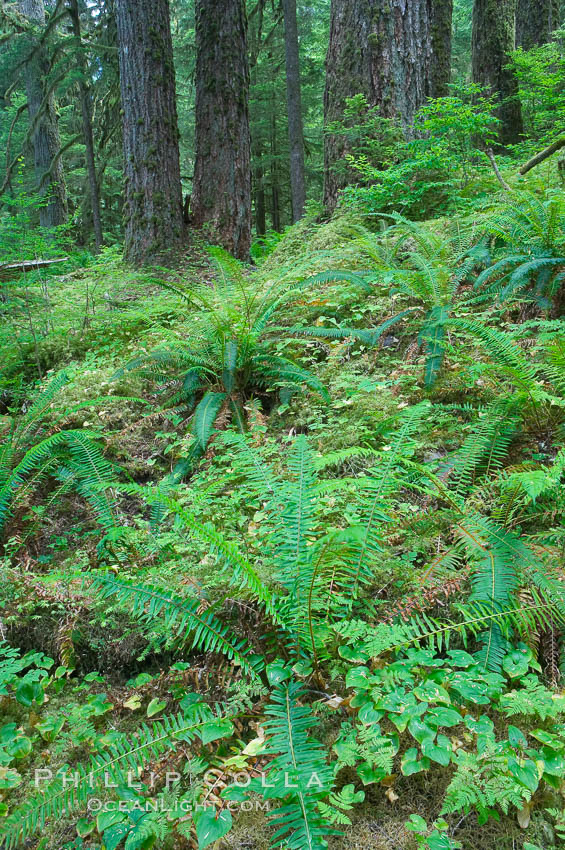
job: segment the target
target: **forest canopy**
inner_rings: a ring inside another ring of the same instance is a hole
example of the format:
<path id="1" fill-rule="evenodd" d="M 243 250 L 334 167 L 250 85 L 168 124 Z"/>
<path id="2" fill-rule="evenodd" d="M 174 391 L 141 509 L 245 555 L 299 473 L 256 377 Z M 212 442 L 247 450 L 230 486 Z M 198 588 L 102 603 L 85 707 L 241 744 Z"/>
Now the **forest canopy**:
<path id="1" fill-rule="evenodd" d="M 0 0 L 0 847 L 10 850 L 268 850 L 551 850 L 565 847 L 565 10 L 561 0 Z"/>

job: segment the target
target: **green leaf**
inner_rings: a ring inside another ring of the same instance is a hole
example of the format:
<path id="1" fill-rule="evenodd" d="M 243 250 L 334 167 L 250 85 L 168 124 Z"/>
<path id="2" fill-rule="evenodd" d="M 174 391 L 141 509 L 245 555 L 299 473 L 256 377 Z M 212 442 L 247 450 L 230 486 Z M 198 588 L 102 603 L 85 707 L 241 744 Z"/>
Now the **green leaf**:
<path id="1" fill-rule="evenodd" d="M 429 710 L 426 714 L 426 721 L 429 725 L 437 727 L 451 727 L 457 725 L 462 722 L 463 719 L 461 714 L 456 709 L 440 706 Z"/>
<path id="2" fill-rule="evenodd" d="M 17 688 L 15 694 L 16 700 L 22 705 L 28 708 L 32 706 L 34 702 L 39 705 L 43 703 L 44 699 L 44 692 L 40 682 L 29 682 L 24 680 Z"/>
<path id="3" fill-rule="evenodd" d="M 12 789 L 19 786 L 22 781 L 22 777 L 17 770 L 0 765 L 0 790 L 5 790 Z"/>
<path id="4" fill-rule="evenodd" d="M 382 768 L 374 768 L 369 762 L 365 762 L 357 767 L 357 773 L 364 785 L 381 782 L 387 775 L 387 771 Z"/>
<path id="5" fill-rule="evenodd" d="M 150 702 L 147 707 L 146 712 L 147 717 L 151 717 L 160 712 L 166 705 L 166 701 L 161 701 L 157 698 L 153 698 Z"/>
<path id="6" fill-rule="evenodd" d="M 90 834 L 91 834 L 95 827 L 95 823 L 88 818 L 85 817 L 78 820 L 76 826 L 77 834 L 81 837 L 85 837 Z"/>
<path id="7" fill-rule="evenodd" d="M 513 725 L 509 725 L 508 730 L 508 739 L 510 743 L 513 748 L 517 748 L 524 749 L 527 745 L 527 740 L 525 736 L 521 730 Z"/>
<path id="8" fill-rule="evenodd" d="M 522 765 L 515 759 L 509 759 L 508 765 L 511 773 L 517 780 L 531 791 L 534 792 L 537 790 L 539 783 L 539 774 L 537 765 L 532 759 L 525 759 Z"/>
<path id="9" fill-rule="evenodd" d="M 206 808 L 195 812 L 193 817 L 195 824 L 199 850 L 203 850 L 207 847 L 227 834 L 230 830 L 232 826 L 232 816 L 229 809 L 225 809 L 216 816 L 216 811 L 212 808 Z"/>
<path id="10" fill-rule="evenodd" d="M 291 669 L 287 667 L 283 661 L 278 660 L 266 666 L 266 673 L 270 685 L 274 686 L 286 680 L 291 677 L 292 673 Z"/>
<path id="11" fill-rule="evenodd" d="M 125 836 L 127 836 L 132 826 L 127 822 L 121 822 L 119 823 L 115 823 L 105 830 L 103 836 L 105 850 L 115 850 Z"/>
<path id="12" fill-rule="evenodd" d="M 13 758 L 18 759 L 25 757 L 32 751 L 32 745 L 31 741 L 27 736 L 22 735 L 15 738 L 14 740 L 7 744 L 5 748 L 7 753 Z"/>
<path id="13" fill-rule="evenodd" d="M 409 748 L 404 754 L 401 760 L 401 771 L 403 775 L 408 776 L 418 773 L 429 768 L 430 766 L 430 761 L 426 756 L 419 760 L 418 759 L 418 752 L 417 748 Z"/>
<path id="14" fill-rule="evenodd" d="M 200 732 L 202 743 L 206 744 L 217 739 L 230 737 L 233 733 L 234 729 L 232 722 L 230 720 L 221 718 L 206 722 L 202 726 Z"/>
<path id="15" fill-rule="evenodd" d="M 354 667 L 347 672 L 345 684 L 347 688 L 358 688 L 365 689 L 369 687 L 369 680 L 370 672 L 368 668 L 364 666 Z"/>
<path id="16" fill-rule="evenodd" d="M 528 672 L 529 664 L 528 656 L 524 653 L 518 650 L 514 650 L 506 655 L 503 661 L 503 670 L 512 678 L 517 678 L 523 676 Z"/>
<path id="17" fill-rule="evenodd" d="M 432 760 L 444 766 L 450 765 L 452 754 L 451 743 L 447 737 L 443 735 L 438 735 L 437 743 L 434 743 L 433 739 L 429 738 L 424 739 L 421 745 L 423 754 Z"/>
<path id="18" fill-rule="evenodd" d="M 428 739 L 433 740 L 437 731 L 422 721 L 419 717 L 415 716 L 410 721 L 408 725 L 409 733 L 421 744 Z"/>
<path id="19" fill-rule="evenodd" d="M 123 822 L 126 818 L 125 813 L 117 811 L 102 811 L 97 816 L 96 820 L 97 830 L 101 833 L 118 823 Z"/>

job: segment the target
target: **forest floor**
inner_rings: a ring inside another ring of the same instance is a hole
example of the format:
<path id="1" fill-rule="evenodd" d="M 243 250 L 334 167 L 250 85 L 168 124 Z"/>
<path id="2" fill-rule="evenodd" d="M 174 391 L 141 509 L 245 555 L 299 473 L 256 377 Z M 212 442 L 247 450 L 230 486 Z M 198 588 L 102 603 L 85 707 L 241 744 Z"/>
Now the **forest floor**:
<path id="1" fill-rule="evenodd" d="M 131 730 L 144 718 L 147 701 L 157 699 L 172 708 L 174 690 L 187 685 L 217 702 L 232 692 L 238 675 L 218 657 L 163 644 L 158 629 L 147 633 L 131 615 L 92 594 L 82 577 L 104 560 L 124 578 L 165 587 L 182 595 L 195 586 L 215 598 L 222 581 L 210 573 L 211 559 L 192 540 L 178 537 L 169 525 L 155 533 L 135 495 L 115 496 L 120 520 L 138 531 L 126 562 L 117 539 L 106 540 L 106 554 L 100 551 L 100 529 L 80 495 L 69 491 L 53 502 L 29 496 L 11 519 L 1 569 L 2 636 L 23 651 L 40 651 L 75 673 L 38 713 L 43 718 L 94 700 L 103 707 L 90 719 L 100 736 L 104 729 Z M 0 431 L 10 423 L 6 402 L 21 380 L 29 382 L 66 370 L 69 379 L 53 403 L 57 410 L 76 408 L 64 421 L 64 427 L 91 431 L 103 436 L 106 454 L 122 478 L 144 485 L 160 481 L 193 444 L 188 419 L 181 411 L 161 409 L 162 393 L 144 376 L 124 368 L 135 356 L 190 337 L 195 316 L 173 291 L 162 288 L 155 275 L 126 269 L 117 250 L 107 249 L 90 266 L 30 281 L 25 299 L 1 332 L 0 348 L 5 376 Z M 462 446 L 484 408 L 496 398 L 499 385 L 480 345 L 460 345 L 456 335 L 448 339 L 447 356 L 439 381 L 429 390 L 422 385 L 426 357 L 418 343 L 418 313 L 384 335 L 376 346 L 340 339 L 280 338 L 279 353 L 293 354 L 328 388 L 329 402 L 311 388 L 283 401 L 271 393 L 258 393 L 263 409 L 244 399 L 250 435 L 271 467 L 283 474 L 290 445 L 297 434 L 306 434 L 317 458 L 326 457 L 323 480 L 345 479 L 340 489 L 328 485 L 322 497 L 322 520 L 333 527 L 346 515 L 355 478 L 365 473 L 371 461 L 343 450 L 383 445 L 375 436 L 392 417 L 425 400 L 431 406 L 412 445 L 413 457 L 421 462 L 439 461 Z M 414 811 L 430 822 L 439 817 L 450 774 L 437 764 L 420 776 L 393 775 L 387 782 L 366 787 L 366 801 L 355 808 L 342 837 L 330 839 L 330 848 L 414 849 L 414 835 L 403 826 Z M 176 486 L 176 498 L 203 523 L 214 522 L 223 533 L 245 541 L 248 553 L 261 559 L 261 509 L 237 483 L 230 455 L 213 440 L 188 478 Z M 345 215 L 323 225 L 309 220 L 293 228 L 249 276 L 265 287 L 306 264 L 310 274 L 338 267 L 367 272 L 367 257 L 344 251 L 358 222 Z M 385 615 L 421 590 L 421 572 L 439 546 L 433 523 L 411 527 L 408 521 L 391 534 L 368 596 L 374 616 Z M 355 327 L 374 328 L 396 311 L 386 285 L 364 298 L 330 282 L 305 293 L 277 317 L 286 329 L 297 322 L 334 327 L 345 321 Z M 539 805 L 526 830 L 519 826 L 515 811 L 478 829 L 476 813 L 450 816 L 453 833 L 466 850 L 515 850 L 526 840 L 545 848 L 554 845 L 554 829 Z M 526 353 L 563 331 L 565 325 L 521 304 L 491 310 L 489 320 L 511 334 Z M 528 420 L 513 441 L 505 464 L 514 467 L 551 455 L 552 424 Z M 244 813 L 234 819 L 234 827 L 219 846 L 264 850 L 272 833 L 263 814 Z M 44 741 L 48 756 L 36 750 L 26 768 L 74 762 L 92 750 L 92 738 Z M 264 651 L 260 615 L 227 598 L 222 607 L 253 647 Z M 165 275 L 172 285 L 193 280 L 213 286 L 216 273 L 205 250 L 195 249 L 177 275 Z M 428 586 L 434 614 L 447 613 L 454 594 L 469 587 L 464 573 L 451 583 L 441 570 Z M 62 847 L 77 835 L 71 819 L 61 818 L 50 827 L 41 844 L 27 843 L 27 847 Z M 322 704 L 315 735 L 330 746 L 342 718 Z M 260 699 L 238 733 L 246 741 L 253 723 L 260 723 Z M 398 514 L 416 516 L 422 504 L 408 494 Z M 344 686 L 338 675 L 326 683 L 327 698 Z M 436 219 L 425 226 L 441 234 L 446 222 Z M 24 797 L 25 783 L 10 800 L 10 808 Z M 191 846 L 189 840 L 177 838 L 174 847 Z"/>

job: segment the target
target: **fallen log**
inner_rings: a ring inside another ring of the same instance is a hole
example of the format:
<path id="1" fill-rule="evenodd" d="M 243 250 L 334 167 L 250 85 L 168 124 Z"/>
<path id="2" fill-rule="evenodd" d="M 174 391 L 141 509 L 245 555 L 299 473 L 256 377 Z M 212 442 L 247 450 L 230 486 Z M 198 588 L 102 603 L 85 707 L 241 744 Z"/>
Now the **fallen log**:
<path id="1" fill-rule="evenodd" d="M 40 259 L 2 264 L 0 262 L 0 281 L 6 281 L 14 278 L 23 273 L 30 272 L 56 264 L 65 262 L 70 258 L 67 257 L 52 259 Z"/>
<path id="2" fill-rule="evenodd" d="M 565 137 L 562 137 L 537 154 L 524 164 L 519 170 L 520 175 L 524 175 L 547 158 L 565 146 Z"/>

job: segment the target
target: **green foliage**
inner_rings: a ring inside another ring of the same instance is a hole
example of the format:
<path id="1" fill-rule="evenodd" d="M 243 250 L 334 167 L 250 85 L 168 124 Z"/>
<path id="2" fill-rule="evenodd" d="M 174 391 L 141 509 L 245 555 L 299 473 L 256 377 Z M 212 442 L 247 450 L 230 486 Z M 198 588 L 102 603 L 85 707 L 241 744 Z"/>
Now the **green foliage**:
<path id="1" fill-rule="evenodd" d="M 99 435 L 85 430 L 69 429 L 58 430 L 58 422 L 75 411 L 60 411 L 57 417 L 56 396 L 69 379 L 64 372 L 54 377 L 35 396 L 20 415 L 15 413 L 7 423 L 0 446 L 0 531 L 4 528 L 19 504 L 25 501 L 33 488 L 37 488 L 41 481 L 49 477 L 58 482 L 57 490 L 50 498 L 55 501 L 71 489 L 77 490 L 91 505 L 100 524 L 107 529 L 115 525 L 113 500 L 108 491 L 114 478 L 114 471 L 95 441 Z M 79 405 L 78 410 L 96 404 L 96 399 Z"/>
<path id="2" fill-rule="evenodd" d="M 565 242 L 564 238 L 565 212 L 562 194 L 548 193 L 543 200 L 531 193 L 523 193 L 516 196 L 515 200 L 499 209 L 488 224 L 488 233 L 503 243 L 510 251 L 483 271 L 477 278 L 474 286 L 496 296 L 503 301 L 524 293 L 545 310 L 551 305 L 551 300 L 559 294 L 563 285 L 565 259 L 564 255 Z"/>
<path id="3" fill-rule="evenodd" d="M 206 282 L 187 289 L 160 283 L 177 295 L 191 308 L 197 310 L 192 319 L 188 342 L 178 339 L 170 346 L 136 358 L 124 368 L 129 371 L 134 370 L 167 388 L 168 404 L 192 412 L 196 452 L 205 450 L 221 410 L 227 419 L 232 417 L 242 431 L 245 426 L 244 406 L 254 394 L 266 397 L 276 388 L 287 394 L 295 392 L 304 384 L 328 399 L 327 391 L 316 376 L 299 365 L 295 360 L 277 353 L 290 341 L 272 324 L 284 306 L 296 298 L 298 292 L 273 283 L 264 290 L 248 280 L 240 264 L 219 248 L 209 250 L 215 262 L 216 278 L 212 288 Z"/>
<path id="4" fill-rule="evenodd" d="M 248 675 L 256 676 L 257 658 L 254 664 L 245 658 L 248 652 L 244 641 L 238 640 L 230 634 L 227 628 L 216 618 L 211 609 L 201 610 L 202 600 L 176 598 L 167 592 L 153 587 L 133 585 L 119 580 L 110 575 L 93 578 L 93 587 L 103 599 L 116 598 L 120 605 L 132 605 L 133 613 L 145 623 L 150 623 L 161 617 L 167 637 L 178 636 L 183 642 L 190 637 L 191 647 L 208 652 L 221 652 L 230 660 L 237 662 Z"/>
<path id="5" fill-rule="evenodd" d="M 554 38 L 546 44 L 542 44 L 527 51 L 520 49 L 513 54 L 513 69 L 519 83 L 522 113 L 529 136 L 534 140 L 538 150 L 550 144 L 565 131 L 564 115 L 565 111 L 564 95 L 565 65 L 563 30 L 558 30 Z"/>
<path id="6" fill-rule="evenodd" d="M 327 847 L 326 836 L 335 832 L 325 824 L 320 814 L 319 803 L 330 794 L 333 783 L 333 771 L 327 763 L 325 748 L 308 733 L 316 724 L 316 720 L 308 707 L 299 703 L 306 695 L 303 686 L 291 680 L 292 672 L 278 663 L 274 663 L 267 668 L 267 674 L 273 689 L 269 703 L 265 711 L 267 718 L 265 722 L 266 739 L 263 753 L 271 757 L 264 785 L 258 781 L 250 783 L 250 790 L 258 791 L 266 799 L 282 800 L 282 805 L 271 813 L 270 820 L 276 829 L 272 839 L 272 847 L 287 846 L 293 850 L 320 850 Z"/>
<path id="7" fill-rule="evenodd" d="M 376 110 L 369 110 L 362 143 L 354 146 L 355 153 L 347 156 L 348 163 L 359 175 L 364 186 L 347 187 L 344 193 L 345 202 L 366 214 L 397 212 L 416 218 L 425 218 L 459 200 L 458 195 L 486 166 L 486 161 L 478 156 L 478 150 L 491 143 L 496 134 L 497 125 L 492 100 L 482 94 L 479 87 L 467 84 L 453 86 L 451 96 L 429 100 L 417 113 L 414 124 L 414 139 L 402 141 L 394 137 L 393 124 L 375 115 Z M 385 128 L 380 134 L 380 143 L 377 147 L 370 141 L 375 135 L 375 123 Z M 361 136 L 361 127 L 356 132 Z"/>
<path id="8" fill-rule="evenodd" d="M 465 650 L 449 650 L 444 658 L 429 650 L 413 649 L 379 669 L 371 671 L 365 666 L 351 667 L 345 684 L 354 690 L 350 703 L 358 712 L 356 725 L 345 722 L 334 748 L 340 765 L 354 766 L 364 784 L 379 782 L 394 772 L 397 754 L 401 749 L 400 770 L 406 776 L 430 770 L 433 763 L 446 767 L 454 763 L 456 771 L 448 786 L 442 810 L 444 814 L 475 809 L 481 822 L 495 815 L 497 806 L 505 812 L 512 806 L 521 809 L 531 798 L 542 780 L 553 787 L 565 770 L 565 761 L 561 755 L 565 747 L 562 737 L 537 729 L 531 736 L 543 744 L 541 750 L 535 749 L 521 730 L 511 724 L 502 738 L 497 737 L 492 719 L 486 714 L 475 715 L 480 706 L 489 706 L 507 717 L 537 713 L 542 719 L 562 716 L 565 706 L 527 670 L 533 656 L 523 644 L 510 658 L 504 669 L 513 683 L 518 681 L 520 687 L 507 693 L 504 675 L 486 672 Z M 413 827 L 425 825 L 413 817 Z M 408 749 L 403 741 L 409 735 Z M 395 731 L 385 731 L 391 724 Z"/>

